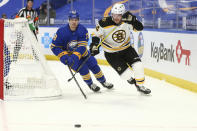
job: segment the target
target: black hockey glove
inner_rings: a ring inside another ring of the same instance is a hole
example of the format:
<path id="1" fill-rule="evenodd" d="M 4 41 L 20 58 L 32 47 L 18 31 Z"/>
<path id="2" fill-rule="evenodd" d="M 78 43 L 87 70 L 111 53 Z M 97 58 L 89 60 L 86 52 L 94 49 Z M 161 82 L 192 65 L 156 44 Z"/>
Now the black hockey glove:
<path id="1" fill-rule="evenodd" d="M 128 11 L 127 12 L 123 14 L 122 19 L 122 21 L 126 22 L 126 23 L 134 25 L 132 24 L 134 24 L 136 20 L 136 16 L 135 16 L 131 13 Z"/>
<path id="2" fill-rule="evenodd" d="M 131 13 L 128 11 L 127 12 L 123 14 L 122 19 L 122 21 L 132 25 L 134 30 L 140 31 L 144 29 L 142 28 L 144 28 L 142 23 L 136 19 L 136 16 L 135 16 Z"/>
<path id="3" fill-rule="evenodd" d="M 92 56 L 94 56 L 100 53 L 99 49 L 100 45 L 97 49 L 97 47 L 99 44 L 100 38 L 98 37 L 92 37 L 92 43 L 90 45 L 90 52 Z"/>
<path id="4" fill-rule="evenodd" d="M 100 53 L 99 48 L 99 46 L 97 49 L 98 44 L 96 43 L 91 43 L 90 46 L 90 52 L 92 56 L 94 56 Z"/>

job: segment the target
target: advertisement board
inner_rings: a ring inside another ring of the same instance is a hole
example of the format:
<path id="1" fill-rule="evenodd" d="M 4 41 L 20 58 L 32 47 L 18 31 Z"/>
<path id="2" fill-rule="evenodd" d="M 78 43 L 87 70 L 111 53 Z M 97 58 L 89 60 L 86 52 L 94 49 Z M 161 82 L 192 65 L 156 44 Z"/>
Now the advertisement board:
<path id="1" fill-rule="evenodd" d="M 144 47 L 143 60 L 145 67 L 156 71 L 176 77 L 197 83 L 197 76 L 196 78 L 197 70 L 197 61 L 195 60 L 195 56 L 197 56 L 197 46 L 195 43 L 197 40 L 196 34 L 185 34 L 175 33 L 159 32 L 155 32 L 145 31 L 143 32 L 144 42 Z"/>

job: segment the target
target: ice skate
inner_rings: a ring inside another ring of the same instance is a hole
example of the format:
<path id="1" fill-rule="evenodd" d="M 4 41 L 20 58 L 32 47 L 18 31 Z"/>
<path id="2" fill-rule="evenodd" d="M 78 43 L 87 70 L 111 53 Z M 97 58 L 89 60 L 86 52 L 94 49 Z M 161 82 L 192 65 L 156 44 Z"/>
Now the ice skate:
<path id="1" fill-rule="evenodd" d="M 126 81 L 130 84 L 136 84 L 136 80 L 135 79 L 131 77 L 129 80 Z"/>
<path id="2" fill-rule="evenodd" d="M 143 86 L 135 85 L 138 91 L 143 93 L 146 94 L 150 94 L 151 92 L 151 90 Z"/>
<path id="3" fill-rule="evenodd" d="M 102 83 L 101 83 L 103 87 L 107 88 L 108 89 L 109 89 L 113 88 L 113 84 L 112 83 L 104 82 Z"/>
<path id="4" fill-rule="evenodd" d="M 100 90 L 100 86 L 99 88 L 96 84 L 92 83 L 93 84 L 89 85 L 89 87 L 92 91 L 97 92 Z"/>

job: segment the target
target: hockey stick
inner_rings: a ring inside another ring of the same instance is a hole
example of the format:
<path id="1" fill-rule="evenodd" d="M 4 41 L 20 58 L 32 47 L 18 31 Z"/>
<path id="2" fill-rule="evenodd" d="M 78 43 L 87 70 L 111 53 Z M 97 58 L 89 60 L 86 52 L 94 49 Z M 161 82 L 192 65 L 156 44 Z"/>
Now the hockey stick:
<path id="1" fill-rule="evenodd" d="M 114 27 L 112 31 L 109 32 L 107 36 L 103 39 L 102 40 L 97 46 L 96 48 L 98 49 L 98 48 L 109 35 L 119 26 L 115 26 L 117 27 Z"/>
<path id="2" fill-rule="evenodd" d="M 85 64 L 87 62 L 91 55 L 89 55 L 83 62 L 79 67 L 75 73 L 76 74 L 72 74 L 74 75 L 69 79 L 68 80 L 69 83 L 75 76 L 79 71 Z"/>
<path id="3" fill-rule="evenodd" d="M 87 99 L 87 97 L 81 88 L 79 84 L 72 71 L 70 67 L 68 66 L 70 72 L 76 83 L 81 92 L 85 99 Z"/>

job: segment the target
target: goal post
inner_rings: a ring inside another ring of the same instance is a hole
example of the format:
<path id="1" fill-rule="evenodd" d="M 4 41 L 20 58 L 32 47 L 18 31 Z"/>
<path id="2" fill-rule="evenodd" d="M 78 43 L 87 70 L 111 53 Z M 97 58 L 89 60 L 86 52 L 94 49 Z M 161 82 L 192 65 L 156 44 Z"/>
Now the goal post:
<path id="1" fill-rule="evenodd" d="M 2 67 L 3 63 L 3 56 L 4 58 L 3 53 L 3 44 L 4 38 L 3 40 L 4 36 L 4 21 L 2 18 L 0 21 L 0 66 L 1 64 L 0 69 L 0 82 L 1 80 L 0 85 L 0 99 L 4 99 L 4 93 L 3 95 L 4 90 L 3 85 L 4 78 L 3 73 L 3 65 Z"/>
<path id="2" fill-rule="evenodd" d="M 62 92 L 59 86 L 58 81 L 53 73 L 49 67 L 42 51 L 42 47 L 38 42 L 32 31 L 30 30 L 28 22 L 25 18 L 19 18 L 12 20 L 6 19 L 4 20 L 0 19 L 0 26 L 1 30 L 0 33 L 0 99 L 29 99 L 42 98 L 55 97 L 60 96 Z"/>

